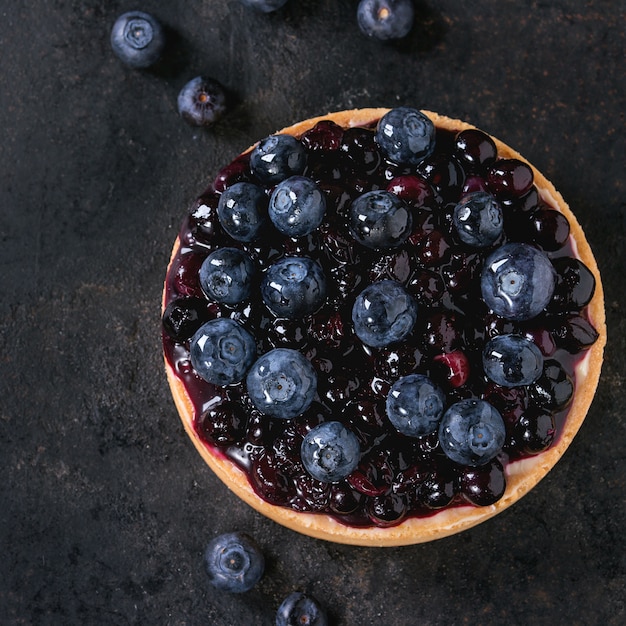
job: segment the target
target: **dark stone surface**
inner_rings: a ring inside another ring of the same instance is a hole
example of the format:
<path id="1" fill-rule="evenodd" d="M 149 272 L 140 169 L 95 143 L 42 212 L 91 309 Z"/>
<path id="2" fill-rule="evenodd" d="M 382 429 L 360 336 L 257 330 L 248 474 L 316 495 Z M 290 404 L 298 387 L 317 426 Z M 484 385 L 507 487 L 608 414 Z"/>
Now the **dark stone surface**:
<path id="1" fill-rule="evenodd" d="M 626 267 L 624 8 L 623 0 L 417 2 L 418 24 L 407 41 L 389 47 L 367 40 L 356 29 L 354 0 L 292 0 L 276 15 L 253 14 L 235 1 L 144 1 L 62 0 L 31 5 L 17 0 L 0 8 L 0 270 L 0 452 L 3 468 L 0 486 L 0 624 L 271 624 L 281 598 L 296 589 L 311 591 L 328 607 L 334 624 L 620 624 L 626 621 L 625 447 L 626 301 L 622 278 Z M 172 243 L 185 210 L 219 167 L 256 140 L 293 121 L 339 108 L 408 104 L 467 119 L 515 147 L 541 169 L 565 195 L 587 233 L 604 277 L 610 342 L 598 394 L 581 432 L 557 467 L 530 495 L 493 520 L 462 534 L 427 545 L 383 550 L 335 545 L 300 536 L 261 517 L 229 493 L 204 465 L 182 431 L 163 373 L 159 335 L 161 286 Z M 268 571 L 258 587 L 241 597 L 210 589 L 202 565 L 202 548 L 215 534 L 236 529 L 253 533 L 267 553 Z M 152 71 L 134 71 L 122 66 L 109 49 L 109 31 L 117 15 L 133 7 L 151 11 L 169 27 L 171 44 L 165 61 Z M 229 88 L 236 102 L 229 116 L 211 131 L 193 130 L 176 115 L 175 99 L 184 82 L 201 72 L 214 76 Z"/>

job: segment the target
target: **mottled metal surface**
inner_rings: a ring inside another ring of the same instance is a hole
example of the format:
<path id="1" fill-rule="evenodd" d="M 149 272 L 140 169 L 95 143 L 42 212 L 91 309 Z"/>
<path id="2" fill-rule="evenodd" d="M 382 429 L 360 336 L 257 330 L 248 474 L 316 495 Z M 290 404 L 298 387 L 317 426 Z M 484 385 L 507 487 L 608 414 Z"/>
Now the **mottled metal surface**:
<path id="1" fill-rule="evenodd" d="M 411 36 L 399 45 L 381 45 L 360 35 L 355 20 L 356 0 L 292 0 L 275 15 L 254 14 L 234 0 L 144 1 L 60 0 L 46 3 L 4 2 L 0 10 L 0 454 L 3 463 L 0 484 L 0 624 L 215 624 L 221 626 L 272 624 L 280 600 L 296 588 L 312 592 L 328 607 L 333 624 L 346 626 L 436 624 L 620 624 L 626 622 L 625 446 L 626 298 L 622 284 L 626 266 L 625 139 L 625 13 L 623 0 L 416 2 L 418 22 Z M 207 469 L 184 434 L 167 387 L 160 350 L 160 293 L 171 246 L 185 210 L 220 166 L 256 140 L 297 120 L 339 108 L 410 104 L 468 120 L 515 147 L 549 177 L 566 198 L 585 229 L 604 276 L 609 334 L 607 356 L 598 394 L 582 430 L 561 462 L 533 492 L 497 518 L 462 534 L 427 545 L 383 550 L 335 545 L 300 536 L 265 519 L 236 499 Z M 257 537 L 268 559 L 267 574 L 253 591 L 236 597 L 210 589 L 202 565 L 202 548 L 216 533 L 242 529 Z M 169 28 L 170 46 L 163 62 L 151 72 L 126 69 L 110 51 L 109 32 L 118 14 L 135 7 L 154 13 Z M 194 130 L 176 114 L 176 97 L 184 82 L 201 72 L 214 76 L 229 88 L 237 100 L 229 115 L 211 131 Z"/>

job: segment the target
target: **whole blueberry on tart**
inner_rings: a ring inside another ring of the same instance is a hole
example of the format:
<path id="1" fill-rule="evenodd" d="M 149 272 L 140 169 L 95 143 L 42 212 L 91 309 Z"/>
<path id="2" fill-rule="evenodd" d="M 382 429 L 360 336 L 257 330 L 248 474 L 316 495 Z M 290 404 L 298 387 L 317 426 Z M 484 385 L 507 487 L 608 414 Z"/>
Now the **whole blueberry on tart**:
<path id="1" fill-rule="evenodd" d="M 579 429 L 592 402 L 599 377 L 606 335 L 602 286 L 595 260 L 577 219 L 550 182 L 514 150 L 468 123 L 409 107 L 345 111 L 301 122 L 268 136 L 223 166 L 185 216 L 173 250 L 163 293 L 163 347 L 169 383 L 186 432 L 208 465 L 237 495 L 263 514 L 299 532 L 331 541 L 372 546 L 407 545 L 431 540 L 464 530 L 497 514 L 528 492 L 558 461 Z"/>

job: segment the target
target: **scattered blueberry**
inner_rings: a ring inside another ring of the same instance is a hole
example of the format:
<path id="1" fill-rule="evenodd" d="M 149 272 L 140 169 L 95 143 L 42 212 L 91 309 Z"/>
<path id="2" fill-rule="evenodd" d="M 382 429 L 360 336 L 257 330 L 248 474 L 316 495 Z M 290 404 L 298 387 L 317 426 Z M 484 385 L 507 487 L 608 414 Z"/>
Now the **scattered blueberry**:
<path id="1" fill-rule="evenodd" d="M 357 437 L 341 423 L 336 421 L 324 422 L 310 430 L 304 438 L 301 447 L 301 457 L 305 468 L 312 477 L 323 482 L 338 482 L 353 472 L 356 468 L 360 459 L 360 448 Z"/>
<path id="2" fill-rule="evenodd" d="M 286 4 L 287 0 L 239 0 L 245 6 L 265 13 L 269 13 L 277 10 Z"/>
<path id="3" fill-rule="evenodd" d="M 285 598 L 278 610 L 276 616 L 276 626 L 327 626 L 328 624 L 326 613 L 324 609 L 314 597 L 300 592 L 294 592 Z"/>
<path id="4" fill-rule="evenodd" d="M 283 348 L 277 348 L 262 355 L 251 367 L 246 379 L 248 393 L 255 407 L 266 415 L 282 419 L 290 419 L 303 413 L 311 404 L 317 391 L 317 376 L 315 370 L 309 361 L 299 351 Z"/>
<path id="5" fill-rule="evenodd" d="M 320 264 L 307 257 L 285 257 L 272 265 L 267 271 L 261 283 L 261 295 L 267 307 L 277 316 L 295 319 L 312 313 L 323 304 L 326 294 L 326 279 Z"/>
<path id="6" fill-rule="evenodd" d="M 521 243 L 509 243 L 498 248 L 486 259 L 481 278 L 481 288 L 484 301 L 493 312 L 502 317 L 515 320 L 528 320 L 542 312 L 551 300 L 555 287 L 556 273 L 548 257 L 534 247 Z"/>
<path id="7" fill-rule="evenodd" d="M 453 214 L 453 223 L 460 240 L 473 247 L 484 247 L 492 245 L 501 235 L 503 228 L 503 219 L 502 210 L 496 199 L 487 192 L 478 191 L 467 195 L 455 206 Z"/>
<path id="8" fill-rule="evenodd" d="M 350 206 L 349 221 L 349 227 L 352 235 L 358 242 L 367 247 L 374 249 L 398 247 L 407 239 L 411 232 L 412 226 L 411 214 L 407 205 L 393 193 L 383 190 L 373 190 L 357 197 Z"/>
<path id="9" fill-rule="evenodd" d="M 391 280 L 383 280 L 371 284 L 360 293 L 353 306 L 352 315 L 355 333 L 363 343 L 369 346 L 379 348 L 402 340 L 410 334 L 417 319 L 417 305 L 413 299 L 399 283 Z"/>
<path id="10" fill-rule="evenodd" d="M 183 342 L 189 339 L 208 319 L 207 303 L 205 299 L 194 297 L 189 297 L 185 298 L 178 298 L 169 303 L 165 309 L 162 320 L 163 326 L 168 335 L 177 342 Z"/>
<path id="11" fill-rule="evenodd" d="M 223 228 L 232 238 L 242 242 L 250 242 L 255 240 L 259 235 L 267 219 L 267 196 L 262 188 L 252 183 L 244 182 L 238 182 L 229 187 L 221 194 L 217 208 L 218 218 Z"/>
<path id="12" fill-rule="evenodd" d="M 536 381 L 543 371 L 543 357 L 539 348 L 530 340 L 520 336 L 509 334 L 497 336 L 488 341 L 483 350 L 483 365 L 486 375 L 493 381 L 499 385 L 507 387 L 512 387 L 528 385 Z"/>
<path id="13" fill-rule="evenodd" d="M 310 234 L 319 227 L 322 222 L 326 209 L 326 200 L 324 194 L 314 181 L 309 178 L 301 176 L 293 176 L 277 184 L 271 196 L 268 210 L 271 221 L 280 232 L 291 237 L 300 237 Z"/>
<path id="14" fill-rule="evenodd" d="M 444 409 L 445 397 L 442 391 L 426 376 L 419 374 L 411 374 L 400 378 L 394 383 L 387 397 L 386 404 L 387 416 L 396 429 L 407 436 L 418 437 L 431 433 L 437 430 Z"/>
<path id="15" fill-rule="evenodd" d="M 256 356 L 256 347 L 254 339 L 248 331 L 235 321 L 227 318 L 218 318 L 205 323 L 193 336 L 190 346 L 190 355 L 192 366 L 200 377 L 216 385 L 224 386 L 241 381 L 252 364 Z"/>
<path id="16" fill-rule="evenodd" d="M 201 287 L 208 297 L 215 301 L 227 304 L 235 304 L 247 299 L 250 294 L 255 271 L 253 262 L 249 255 L 236 248 L 221 248 L 211 253 L 204 261 L 199 272 L 199 279 Z"/>
<path id="17" fill-rule="evenodd" d="M 435 127 L 431 120 L 418 109 L 407 107 L 399 107 L 389 111 L 380 119 L 376 132 L 376 140 L 384 154 L 392 161 L 402 164 L 417 165 L 433 153 L 435 145 Z"/>
<path id="18" fill-rule="evenodd" d="M 439 439 L 443 452 L 453 461 L 462 465 L 482 465 L 493 459 L 501 450 L 505 440 L 505 424 L 499 412 L 490 404 L 484 400 L 466 399 L 453 404 L 443 415 L 439 428 Z"/>
<path id="19" fill-rule="evenodd" d="M 307 160 L 306 149 L 299 140 L 289 134 L 276 134 L 263 139 L 252 151 L 250 157 L 250 166 L 253 173 L 258 179 L 264 183 L 272 184 L 277 183 L 291 176 L 303 174 Z"/>
<path id="20" fill-rule="evenodd" d="M 246 592 L 259 582 L 264 572 L 265 564 L 264 556 L 255 541 L 247 534 L 240 532 L 233 532 L 220 535 L 212 540 L 207 546 L 204 557 L 206 571 L 213 586 L 221 590 L 238 593 Z"/>
<path id="21" fill-rule="evenodd" d="M 186 83 L 179 93 L 177 103 L 179 113 L 183 119 L 193 126 L 210 126 L 222 117 L 227 108 L 225 91 L 222 85 L 214 79 L 198 76 Z"/>
<path id="22" fill-rule="evenodd" d="M 414 19 L 414 9 L 412 0 L 360 0 L 357 10 L 357 20 L 360 30 L 367 36 L 382 40 L 387 40 L 403 38 L 410 32 Z"/>
<path id="23" fill-rule="evenodd" d="M 122 14 L 116 21 L 112 29 L 110 38 L 112 49 L 122 62 L 133 68 L 146 68 L 155 64 L 161 56 L 165 43 L 165 36 L 162 26 L 152 15 L 139 11 L 133 11 Z"/>

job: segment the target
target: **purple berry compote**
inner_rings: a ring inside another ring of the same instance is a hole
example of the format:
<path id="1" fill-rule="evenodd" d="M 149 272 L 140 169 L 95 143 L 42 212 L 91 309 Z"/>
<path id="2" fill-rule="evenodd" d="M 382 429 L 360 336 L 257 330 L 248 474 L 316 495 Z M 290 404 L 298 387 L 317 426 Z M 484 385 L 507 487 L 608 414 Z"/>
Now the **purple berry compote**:
<path id="1" fill-rule="evenodd" d="M 579 223 L 543 175 L 507 146 L 463 122 L 402 107 L 394 111 L 393 134 L 410 147 L 413 133 L 419 133 L 420 154 L 401 163 L 391 160 L 378 133 L 386 109 L 347 111 L 300 123 L 268 138 L 224 167 L 188 211 L 180 229 L 166 277 L 163 301 L 163 346 L 169 381 L 185 428 L 205 460 L 233 491 L 262 513 L 300 532 L 339 542 L 367 545 L 402 545 L 433 539 L 465 529 L 501 511 L 533 487 L 560 458 L 583 421 L 596 390 L 605 339 L 602 287 L 596 265 Z M 268 218 L 268 206 L 278 184 L 295 176 L 279 206 L 283 223 L 309 223 L 302 207 L 315 206 L 315 215 L 303 236 L 289 236 Z M 207 332 L 206 323 L 222 317 L 237 323 L 222 333 Z M 212 364 L 235 374 L 224 385 L 209 381 Z M 303 464 L 303 442 L 310 432 L 315 445 Z M 228 263 L 215 266 L 216 250 L 228 249 Z M 238 301 L 211 296 L 216 292 L 243 293 Z M 333 422 L 324 437 L 315 438 L 319 425 Z M 198 354 L 199 372 L 193 368 L 191 345 Z M 210 261 L 211 289 L 203 286 Z"/>

